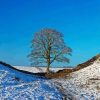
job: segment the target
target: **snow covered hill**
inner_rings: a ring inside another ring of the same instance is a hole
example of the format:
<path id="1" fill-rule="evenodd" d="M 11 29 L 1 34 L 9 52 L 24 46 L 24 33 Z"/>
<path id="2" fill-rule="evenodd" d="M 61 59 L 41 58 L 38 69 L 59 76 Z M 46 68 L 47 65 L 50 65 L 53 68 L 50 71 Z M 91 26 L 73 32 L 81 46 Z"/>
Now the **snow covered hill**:
<path id="1" fill-rule="evenodd" d="M 95 61 L 91 62 L 91 64 L 90 65 L 75 72 L 71 73 L 69 77 L 67 79 L 63 79 L 59 80 L 60 79 L 54 80 L 52 80 L 56 83 L 54 84 L 57 85 L 60 89 L 62 86 L 63 91 L 67 96 L 73 100 L 100 100 L 100 55 Z M 57 83 L 61 84 L 61 87 L 58 86 L 60 85 L 55 84 Z"/>
<path id="2" fill-rule="evenodd" d="M 0 100 L 12 100 L 13 97 L 13 100 L 19 100 L 20 97 L 21 99 L 22 100 L 62 100 L 65 96 L 67 99 L 63 99 L 65 100 L 100 100 L 100 55 L 93 60 L 89 60 L 89 63 L 86 62 L 85 64 L 86 64 L 84 68 L 82 63 L 82 69 L 80 66 L 80 69 L 76 71 L 71 73 L 65 78 L 55 79 L 51 79 L 49 80 L 45 78 L 38 77 L 34 75 L 22 72 L 18 70 L 15 70 L 4 65 L 0 64 Z M 33 67 L 29 69 L 29 67 L 21 67 L 20 68 L 16 67 L 17 68 L 21 70 L 25 70 L 31 72 L 42 72 L 45 70 L 43 69 Z M 87 65 L 89 66 L 86 66 Z"/>
<path id="3" fill-rule="evenodd" d="M 92 79 L 96 80 L 96 79 L 100 80 L 100 57 L 95 61 L 94 61 L 92 65 L 89 66 L 78 71 L 73 73 L 72 76 L 73 77 L 77 79 L 73 80 L 78 83 L 76 84 L 81 84 L 79 83 L 84 84 L 85 84 L 89 82 L 91 80 L 92 82 Z"/>
<path id="4" fill-rule="evenodd" d="M 52 83 L 52 81 L 44 78 L 38 77 L 34 75 L 19 71 L 19 70 L 14 69 L 10 66 L 7 66 L 0 64 L 0 100 L 62 100 L 63 96 L 63 95 Z"/>

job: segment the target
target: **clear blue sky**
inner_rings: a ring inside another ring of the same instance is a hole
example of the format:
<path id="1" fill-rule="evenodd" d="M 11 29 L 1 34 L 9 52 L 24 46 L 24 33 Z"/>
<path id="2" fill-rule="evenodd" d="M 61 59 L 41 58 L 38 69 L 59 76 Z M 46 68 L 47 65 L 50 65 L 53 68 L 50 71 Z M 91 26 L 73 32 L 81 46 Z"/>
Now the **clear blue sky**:
<path id="1" fill-rule="evenodd" d="M 93 56 L 99 53 L 100 53 L 100 0 L 0 0 L 0 60 L 1 60 L 13 65 L 28 65 L 30 64 L 28 60 L 27 56 L 30 52 L 30 48 L 32 37 L 33 39 L 33 34 L 41 29 L 46 27 L 55 29 L 63 33 L 65 42 L 73 49 L 73 55 L 74 56 L 70 57 L 71 61 L 70 65 L 74 66 L 78 64 L 87 60 Z"/>

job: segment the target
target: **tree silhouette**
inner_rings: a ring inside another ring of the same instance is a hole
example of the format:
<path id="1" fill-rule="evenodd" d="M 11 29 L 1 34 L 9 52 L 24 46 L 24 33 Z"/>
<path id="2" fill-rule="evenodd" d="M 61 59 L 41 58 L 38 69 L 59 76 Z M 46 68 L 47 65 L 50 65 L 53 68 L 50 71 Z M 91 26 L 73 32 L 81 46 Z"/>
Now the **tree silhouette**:
<path id="1" fill-rule="evenodd" d="M 71 55 L 72 50 L 71 49 L 70 47 L 67 47 L 63 39 L 63 34 L 53 29 L 50 29 L 46 28 L 42 30 L 41 31 L 34 34 L 34 37 L 32 41 L 32 47 L 31 45 L 32 49 L 30 56 L 29 54 L 30 60 L 33 63 L 31 64 L 36 66 L 40 64 L 40 63 L 48 65 L 47 66 L 47 72 L 48 74 L 50 70 L 49 69 L 51 65 L 54 61 L 61 62 L 69 62 L 69 58 L 68 60 L 67 55 Z"/>

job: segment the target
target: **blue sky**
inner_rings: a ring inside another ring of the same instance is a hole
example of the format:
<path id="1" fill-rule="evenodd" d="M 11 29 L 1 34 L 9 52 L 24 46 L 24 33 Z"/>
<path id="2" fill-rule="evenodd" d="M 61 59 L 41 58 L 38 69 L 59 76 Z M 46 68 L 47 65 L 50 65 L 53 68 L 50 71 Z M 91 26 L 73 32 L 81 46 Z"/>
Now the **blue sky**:
<path id="1" fill-rule="evenodd" d="M 0 60 L 4 61 L 13 65 L 28 65 L 30 64 L 29 60 L 26 56 L 30 53 L 30 49 L 31 41 L 33 37 L 34 33 L 45 27 L 50 28 L 56 29 L 64 34 L 64 39 L 67 45 L 71 47 L 73 50 L 72 57 L 70 57 L 71 62 L 70 65 L 74 66 L 87 60 L 93 56 L 99 53 L 100 53 L 100 0 L 0 0 Z"/>

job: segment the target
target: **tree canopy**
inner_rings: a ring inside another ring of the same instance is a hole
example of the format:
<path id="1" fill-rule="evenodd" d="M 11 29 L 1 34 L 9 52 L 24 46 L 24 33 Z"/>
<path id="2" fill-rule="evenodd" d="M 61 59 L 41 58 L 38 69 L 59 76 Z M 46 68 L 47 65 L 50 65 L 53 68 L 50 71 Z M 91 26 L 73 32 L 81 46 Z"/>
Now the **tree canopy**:
<path id="1" fill-rule="evenodd" d="M 34 65 L 36 66 L 40 64 L 46 64 L 47 68 L 47 72 L 49 72 L 49 69 L 52 63 L 56 61 L 57 62 L 69 62 L 69 58 L 68 60 L 67 55 L 71 55 L 72 49 L 66 45 L 63 38 L 63 34 L 53 29 L 52 29 L 47 28 L 43 29 L 40 31 L 34 34 L 34 37 L 32 41 L 32 47 L 31 45 L 32 50 L 30 55 L 29 56 L 33 66 Z"/>

